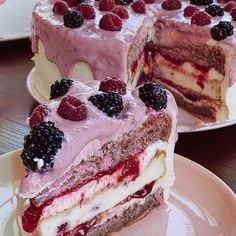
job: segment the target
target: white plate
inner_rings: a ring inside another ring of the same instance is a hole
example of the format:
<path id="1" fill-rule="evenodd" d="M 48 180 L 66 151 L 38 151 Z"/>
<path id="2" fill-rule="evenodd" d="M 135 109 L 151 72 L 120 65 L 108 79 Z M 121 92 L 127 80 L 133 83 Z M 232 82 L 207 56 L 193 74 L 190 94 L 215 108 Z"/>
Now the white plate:
<path id="1" fill-rule="evenodd" d="M 159 208 L 140 221 L 128 227 L 115 235 L 120 236 L 128 236 L 132 235 L 139 236 L 193 236 L 214 236 L 218 235 L 225 236 L 236 236 L 236 197 L 229 187 L 213 174 L 199 165 L 185 158 L 175 154 L 174 159 L 174 167 L 176 176 L 176 180 L 171 190 L 169 202 L 168 204 Z M 23 168 L 18 150 L 7 154 L 0 157 L 0 236 L 20 236 L 19 229 L 16 222 L 16 214 L 17 198 L 15 194 L 20 178 L 23 174 Z"/>
<path id="2" fill-rule="evenodd" d="M 33 8 L 37 0 L 5 0 L 0 6 L 0 42 L 3 41 L 18 39 L 28 37 L 30 36 L 31 28 L 31 16 Z M 0 0 L 1 3 L 2 0 Z"/>
<path id="3" fill-rule="evenodd" d="M 185 111 L 180 108 L 179 107 L 178 122 L 177 129 L 179 133 L 195 132 L 208 130 L 220 128 L 236 124 L 236 98 L 235 100 L 236 94 L 236 82 L 235 85 L 228 89 L 227 98 L 227 102 L 229 110 L 229 119 L 221 122 L 216 122 L 208 123 L 201 120 L 191 115 Z M 34 67 L 28 75 L 27 80 L 27 88 L 31 95 L 38 103 L 43 104 L 47 102 L 43 93 L 35 86 Z"/>

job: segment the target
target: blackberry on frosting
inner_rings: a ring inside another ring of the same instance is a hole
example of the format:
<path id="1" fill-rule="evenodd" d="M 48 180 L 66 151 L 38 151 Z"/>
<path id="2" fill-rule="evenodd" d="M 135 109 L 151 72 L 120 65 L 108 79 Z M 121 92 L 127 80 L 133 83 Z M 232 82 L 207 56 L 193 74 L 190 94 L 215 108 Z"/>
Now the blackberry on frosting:
<path id="1" fill-rule="evenodd" d="M 84 23 L 84 19 L 82 13 L 78 11 L 72 10 L 70 10 L 66 12 L 63 17 L 64 21 L 64 26 L 65 26 L 69 28 L 78 28 Z"/>
<path id="2" fill-rule="evenodd" d="M 208 5 L 209 5 L 213 3 L 213 0 L 190 0 L 190 3 L 194 5 L 200 6 L 205 5 L 203 6 Z"/>
<path id="3" fill-rule="evenodd" d="M 211 34 L 213 39 L 218 40 L 216 41 L 222 40 L 228 37 L 228 36 L 232 36 L 233 34 L 233 26 L 230 22 L 226 21 L 220 21 L 219 23 L 211 28 Z"/>
<path id="4" fill-rule="evenodd" d="M 223 16 L 224 14 L 224 9 L 222 8 L 218 5 L 212 4 L 213 5 L 208 5 L 210 6 L 206 7 L 205 11 L 212 16 Z"/>
<path id="5" fill-rule="evenodd" d="M 51 84 L 51 88 L 50 99 L 54 99 L 61 96 L 65 95 L 68 91 L 73 82 L 73 80 L 65 79 L 61 79 L 63 80 L 57 80 L 52 86 Z"/>

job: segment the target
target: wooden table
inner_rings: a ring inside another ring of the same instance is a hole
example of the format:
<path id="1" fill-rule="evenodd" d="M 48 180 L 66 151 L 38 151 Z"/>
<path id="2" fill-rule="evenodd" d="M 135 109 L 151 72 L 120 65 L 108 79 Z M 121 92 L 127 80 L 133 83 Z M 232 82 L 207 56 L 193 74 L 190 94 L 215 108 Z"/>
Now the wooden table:
<path id="1" fill-rule="evenodd" d="M 0 43 L 0 155 L 16 149 L 22 146 L 24 136 L 28 131 L 25 121 L 32 108 L 37 104 L 29 94 L 26 87 L 26 78 L 33 66 L 33 62 L 31 60 L 32 55 L 29 40 L 22 40 L 4 43 Z M 175 152 L 188 158 L 202 165 L 213 172 L 222 179 L 236 192 L 236 125 L 212 131 L 184 134 L 180 134 L 176 147 Z"/>

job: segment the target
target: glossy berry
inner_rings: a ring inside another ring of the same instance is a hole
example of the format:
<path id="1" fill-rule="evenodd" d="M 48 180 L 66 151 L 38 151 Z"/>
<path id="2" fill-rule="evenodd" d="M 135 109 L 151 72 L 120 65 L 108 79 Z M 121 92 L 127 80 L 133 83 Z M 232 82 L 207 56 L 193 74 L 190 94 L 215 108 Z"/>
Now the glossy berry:
<path id="1" fill-rule="evenodd" d="M 122 27 L 122 21 L 120 17 L 113 13 L 107 13 L 103 15 L 99 22 L 99 27 L 104 30 L 111 31 L 120 31 Z"/>
<path id="2" fill-rule="evenodd" d="M 107 114 L 108 116 L 113 117 L 111 116 L 116 116 L 122 111 L 123 107 L 123 103 L 121 95 L 115 92 L 104 92 L 106 93 L 97 94 L 90 97 L 89 97 L 88 101 L 89 101 L 100 110 Z"/>
<path id="3" fill-rule="evenodd" d="M 162 4 L 162 8 L 165 10 L 176 10 L 181 8 L 182 6 L 181 1 L 177 0 L 165 0 Z"/>
<path id="4" fill-rule="evenodd" d="M 32 171 L 37 172 L 44 172 L 49 170 L 53 168 L 54 162 L 54 158 L 58 150 L 62 147 L 62 143 L 64 139 L 64 133 L 57 128 L 56 128 L 53 122 L 47 121 L 49 122 L 42 122 L 38 124 L 33 126 L 32 130 L 30 132 L 24 139 L 24 145 L 23 150 L 21 154 L 21 157 L 26 168 Z"/>
<path id="5" fill-rule="evenodd" d="M 117 15 L 122 19 L 128 19 L 129 17 L 128 12 L 125 7 L 121 6 L 117 6 L 112 10 L 112 14 L 113 13 Z"/>
<path id="6" fill-rule="evenodd" d="M 200 6 L 205 5 L 203 6 L 209 5 L 213 3 L 213 0 L 190 0 L 190 3 L 194 5 Z"/>
<path id="7" fill-rule="evenodd" d="M 121 5 L 124 6 L 128 5 L 134 1 L 132 0 L 115 0 L 115 4 L 117 5 Z"/>
<path id="8" fill-rule="evenodd" d="M 205 11 L 212 16 L 223 16 L 224 14 L 224 9 L 222 8 L 218 5 L 212 4 L 213 5 L 208 5 L 210 6 L 206 7 Z"/>
<path id="9" fill-rule="evenodd" d="M 69 10 L 69 8 L 66 2 L 60 1 L 58 2 L 56 2 L 53 7 L 53 10 L 52 10 L 54 14 L 63 15 Z"/>
<path id="10" fill-rule="evenodd" d="M 166 108 L 167 106 L 167 95 L 166 91 L 163 87 L 156 83 L 149 82 L 139 87 L 139 95 L 140 99 L 144 102 L 147 107 L 150 107 L 157 111 L 163 108 Z"/>
<path id="11" fill-rule="evenodd" d="M 226 12 L 230 12 L 235 6 L 236 8 L 236 3 L 233 1 L 228 2 L 225 6 L 224 9 Z"/>
<path id="12" fill-rule="evenodd" d="M 235 7 L 231 9 L 230 13 L 232 17 L 233 20 L 236 21 L 236 7 Z"/>
<path id="13" fill-rule="evenodd" d="M 65 27 L 74 28 L 78 28 L 83 24 L 84 20 L 83 15 L 79 12 L 74 10 L 70 10 L 66 12 L 63 17 L 64 21 L 64 25 Z"/>
<path id="14" fill-rule="evenodd" d="M 106 92 L 111 91 L 116 92 L 120 94 L 125 94 L 126 92 L 126 86 L 125 82 L 124 82 L 121 80 L 114 77 L 108 77 L 106 78 L 102 81 L 101 82 L 99 86 L 99 91 Z"/>
<path id="15" fill-rule="evenodd" d="M 65 79 L 61 79 L 63 80 L 57 80 L 52 86 L 51 84 L 51 88 L 50 99 L 54 99 L 61 96 L 65 95 L 68 91 L 73 82 L 73 80 Z"/>
<path id="16" fill-rule="evenodd" d="M 225 21 L 220 21 L 219 23 L 211 28 L 211 34 L 213 39 L 218 40 L 216 41 L 222 40 L 228 37 L 228 36 L 232 36 L 233 34 L 233 24 L 232 26 L 231 22 Z"/>
<path id="17" fill-rule="evenodd" d="M 49 110 L 46 105 L 38 105 L 33 111 L 31 114 L 31 115 L 29 119 L 29 125 L 31 129 L 34 125 L 35 125 L 42 122 L 44 119 L 48 114 Z"/>
<path id="18" fill-rule="evenodd" d="M 145 3 L 143 0 L 137 0 L 131 4 L 131 8 L 132 8 L 134 12 L 141 14 L 145 14 L 146 10 Z"/>
<path id="19" fill-rule="evenodd" d="M 211 23 L 211 18 L 207 13 L 200 11 L 195 12 L 192 16 L 191 20 L 191 24 L 194 24 L 198 26 L 202 26 L 207 25 Z"/>
<path id="20" fill-rule="evenodd" d="M 64 0 L 68 5 L 69 7 L 73 7 L 77 6 L 78 2 L 77 0 Z"/>
<path id="21" fill-rule="evenodd" d="M 184 16 L 187 17 L 191 17 L 196 11 L 200 11 L 199 10 L 197 7 L 190 5 L 188 6 L 184 9 Z"/>
<path id="22" fill-rule="evenodd" d="M 96 18 L 95 17 L 95 11 L 92 5 L 87 3 L 82 3 L 78 5 L 77 4 L 76 10 L 77 10 L 82 13 L 83 17 L 87 20 Z"/>
<path id="23" fill-rule="evenodd" d="M 100 0 L 99 3 L 99 10 L 104 11 L 110 11 L 114 8 L 115 4 L 114 0 Z"/>
<path id="24" fill-rule="evenodd" d="M 57 112 L 63 119 L 67 119 L 73 121 L 79 121 L 85 119 L 87 116 L 87 109 L 85 104 L 81 102 L 78 98 L 70 95 L 67 95 L 62 99 L 60 104 L 57 110 Z"/>

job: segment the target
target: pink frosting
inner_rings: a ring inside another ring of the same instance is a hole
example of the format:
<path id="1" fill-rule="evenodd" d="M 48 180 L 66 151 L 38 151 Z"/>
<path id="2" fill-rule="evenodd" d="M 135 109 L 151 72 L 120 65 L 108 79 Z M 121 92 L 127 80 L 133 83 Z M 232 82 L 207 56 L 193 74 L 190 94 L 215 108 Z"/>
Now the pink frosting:
<path id="1" fill-rule="evenodd" d="M 146 121 L 149 115 L 145 112 L 148 110 L 138 96 L 137 89 L 132 92 L 127 90 L 127 94 L 122 96 L 124 108 L 119 118 L 106 116 L 106 114 L 96 108 L 91 102 L 87 101 L 88 97 L 98 92 L 97 89 L 97 82 L 93 81 L 86 84 L 79 82 L 74 82 L 68 93 L 69 94 L 78 97 L 81 101 L 85 102 L 88 110 L 88 116 L 85 120 L 79 121 L 74 121 L 66 120 L 59 116 L 56 111 L 61 99 L 52 100 L 52 102 L 47 104 L 50 112 L 46 119 L 54 122 L 56 127 L 63 131 L 66 140 L 56 154 L 54 161 L 54 166 L 52 170 L 45 173 L 28 172 L 25 177 L 23 177 L 20 188 L 20 193 L 26 197 L 33 196 L 43 188 L 49 185 L 55 181 L 74 163 L 80 163 L 80 161 L 97 152 L 99 147 L 104 143 L 112 139 L 114 139 L 131 130 L 136 128 Z M 165 112 L 172 116 L 175 121 L 177 113 L 177 107 L 173 97 L 168 91 L 168 104 L 166 109 L 158 112 Z"/>

